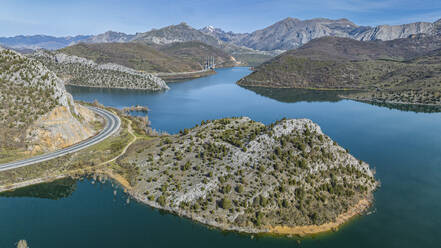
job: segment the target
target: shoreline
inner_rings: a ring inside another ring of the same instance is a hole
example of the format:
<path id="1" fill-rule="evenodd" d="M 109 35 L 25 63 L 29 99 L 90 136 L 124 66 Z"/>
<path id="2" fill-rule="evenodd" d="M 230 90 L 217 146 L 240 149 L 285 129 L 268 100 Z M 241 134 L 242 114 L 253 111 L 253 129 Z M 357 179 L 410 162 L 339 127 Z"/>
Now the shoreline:
<path id="1" fill-rule="evenodd" d="M 105 89 L 114 89 L 131 90 L 139 90 L 146 91 L 157 92 L 166 91 L 166 89 L 153 90 L 153 89 L 140 88 L 134 87 L 135 88 L 123 87 L 105 87 L 97 86 L 81 85 L 69 83 L 65 83 L 65 86 L 82 87 L 92 88 Z"/>
<path id="2" fill-rule="evenodd" d="M 186 72 L 176 73 L 160 74 L 156 75 L 163 80 L 167 83 L 172 83 L 189 80 L 205 77 L 213 75 L 217 73 L 215 70 L 210 70 L 206 71 Z"/>
<path id="3" fill-rule="evenodd" d="M 140 203 L 156 209 L 166 211 L 171 214 L 186 218 L 197 223 L 204 225 L 209 228 L 213 228 L 222 231 L 236 232 L 246 234 L 271 235 L 294 236 L 305 237 L 327 232 L 334 231 L 354 218 L 363 214 L 373 203 L 372 197 L 361 199 L 356 205 L 351 207 L 348 211 L 339 215 L 334 222 L 330 222 L 319 225 L 309 225 L 289 227 L 290 226 L 267 226 L 259 228 L 249 227 L 240 227 L 228 224 L 224 224 L 207 221 L 201 217 L 185 211 L 179 211 L 168 206 L 161 206 L 154 201 L 150 201 L 144 198 L 140 193 L 134 192 L 133 188 L 125 178 L 118 174 L 114 173 L 110 170 L 105 168 L 85 168 L 63 174 L 37 178 L 9 185 L 0 186 L 0 192 L 12 191 L 16 189 L 43 183 L 50 183 L 57 180 L 69 177 L 74 178 L 92 173 L 99 175 L 106 176 L 114 181 L 122 187 L 123 191 L 135 200 Z"/>
<path id="4" fill-rule="evenodd" d="M 337 230 L 352 219 L 365 213 L 369 207 L 373 204 L 373 197 L 371 196 L 363 198 L 346 212 L 339 215 L 334 222 L 330 222 L 319 225 L 308 225 L 291 227 L 287 226 L 276 226 L 254 227 L 241 227 L 228 224 L 207 221 L 203 218 L 186 211 L 178 210 L 169 206 L 161 206 L 155 201 L 151 201 L 147 199 L 140 194 L 126 188 L 123 188 L 128 191 L 126 193 L 140 203 L 156 209 L 166 211 L 171 214 L 186 218 L 190 220 L 206 226 L 209 228 L 217 229 L 223 231 L 236 232 L 251 235 L 253 234 L 258 235 L 294 236 L 303 237 L 311 236 L 323 233 Z M 123 186 L 117 179 L 112 177 L 118 183 Z"/>
<path id="5" fill-rule="evenodd" d="M 269 232 L 274 234 L 281 235 L 297 235 L 302 237 L 305 236 L 318 234 L 331 231 L 336 231 L 341 226 L 345 224 L 355 217 L 363 214 L 372 204 L 372 200 L 367 199 L 363 197 L 356 205 L 352 207 L 346 212 L 339 215 L 334 222 L 330 222 L 319 225 L 309 225 L 293 227 L 283 226 L 269 226 Z"/>
<path id="6" fill-rule="evenodd" d="M 343 96 L 339 96 L 340 98 L 350 100 L 361 102 L 377 104 L 383 104 L 408 105 L 420 106 L 435 107 L 441 107 L 441 104 L 420 103 L 412 103 L 404 102 L 386 101 L 382 101 L 363 99 L 359 99 L 348 97 Z"/>
<path id="7" fill-rule="evenodd" d="M 253 87 L 271 89 L 297 89 L 301 90 L 322 91 L 335 91 L 348 92 L 352 91 L 365 92 L 367 91 L 364 89 L 357 89 L 343 88 L 339 89 L 329 88 L 324 88 L 302 87 L 278 87 L 262 85 L 245 85 L 238 82 L 236 82 L 236 84 L 242 87 L 248 87 L 252 88 Z M 355 98 L 342 95 L 338 95 L 338 97 L 342 99 L 351 100 L 361 102 L 372 103 L 376 103 L 380 104 L 383 103 L 388 104 L 405 105 L 426 106 L 437 107 L 441 107 L 441 102 L 440 104 L 422 103 L 400 102 L 392 101 L 383 101 L 364 99 L 357 99 Z"/>

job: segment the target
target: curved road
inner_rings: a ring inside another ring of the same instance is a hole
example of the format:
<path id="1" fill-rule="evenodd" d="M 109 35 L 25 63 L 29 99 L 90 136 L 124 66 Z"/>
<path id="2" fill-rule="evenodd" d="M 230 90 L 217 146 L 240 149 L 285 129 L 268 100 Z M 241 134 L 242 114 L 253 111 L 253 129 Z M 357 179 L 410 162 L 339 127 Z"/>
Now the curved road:
<path id="1" fill-rule="evenodd" d="M 42 162 L 63 156 L 68 154 L 73 153 L 91 146 L 98 143 L 102 141 L 116 132 L 120 128 L 121 122 L 120 118 L 114 114 L 109 111 L 102 109 L 94 107 L 88 107 L 88 108 L 104 118 L 106 122 L 104 129 L 98 134 L 90 138 L 73 145 L 66 148 L 49 153 L 44 154 L 27 159 L 8 163 L 0 164 L 0 172 L 21 167 L 27 166 L 33 164 Z"/>

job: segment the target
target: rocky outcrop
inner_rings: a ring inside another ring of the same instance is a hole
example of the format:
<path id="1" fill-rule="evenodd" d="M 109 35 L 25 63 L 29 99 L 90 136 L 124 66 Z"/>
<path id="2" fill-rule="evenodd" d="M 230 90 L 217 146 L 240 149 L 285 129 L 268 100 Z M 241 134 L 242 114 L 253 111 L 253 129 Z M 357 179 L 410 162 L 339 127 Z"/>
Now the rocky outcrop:
<path id="1" fill-rule="evenodd" d="M 380 25 L 373 28 L 370 28 L 359 33 L 358 34 L 357 30 L 351 33 L 351 37 L 352 37 L 358 40 L 365 41 L 375 40 L 377 39 L 386 41 L 387 40 L 392 40 L 400 38 L 406 38 L 411 35 L 420 34 L 429 34 L 433 33 L 434 29 L 434 24 L 427 22 L 418 22 L 414 23 L 399 25 Z"/>
<path id="2" fill-rule="evenodd" d="M 48 67 L 55 72 L 69 84 L 74 85 L 94 87 L 111 88 L 139 89 L 155 91 L 168 90 L 169 88 L 163 80 L 157 77 L 152 74 L 139 71 L 121 65 L 110 63 L 102 64 L 98 64 L 91 60 L 73 55 L 69 55 L 62 53 L 55 53 L 43 50 L 39 50 L 30 56 L 39 60 Z"/>
<path id="3" fill-rule="evenodd" d="M 17 244 L 17 248 L 29 248 L 29 247 L 26 240 L 20 240 Z"/>
<path id="4" fill-rule="evenodd" d="M 48 113 L 42 116 L 37 120 L 26 130 L 28 143 L 28 151 L 32 154 L 51 151 L 70 146 L 88 138 L 96 134 L 97 132 L 91 124 L 97 121 L 101 121 L 92 111 L 80 105 L 76 105 L 75 107 L 79 115 L 72 115 L 65 106 L 60 106 L 55 108 Z"/>

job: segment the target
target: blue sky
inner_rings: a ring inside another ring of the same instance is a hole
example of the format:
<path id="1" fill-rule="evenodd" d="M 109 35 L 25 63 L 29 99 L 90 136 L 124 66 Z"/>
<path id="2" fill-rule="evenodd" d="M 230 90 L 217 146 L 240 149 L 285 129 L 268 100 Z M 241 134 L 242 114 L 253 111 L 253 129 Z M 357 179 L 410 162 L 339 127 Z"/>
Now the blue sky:
<path id="1" fill-rule="evenodd" d="M 323 17 L 335 19 L 342 18 L 347 18 L 359 25 L 398 24 L 420 21 L 434 21 L 441 18 L 441 0 L 348 0 L 202 0 L 156 0 L 152 1 L 130 0 L 77 0 L 73 1 L 57 0 L 1 0 L 0 13 L 0 36 L 43 34 L 61 36 L 83 34 L 96 34 L 111 30 L 129 33 L 144 32 L 148 30 L 182 22 L 186 22 L 193 27 L 200 28 L 207 25 L 212 25 L 228 31 L 241 32 L 249 32 L 263 28 L 287 17 L 295 17 L 301 19 L 308 19 L 318 17 Z"/>

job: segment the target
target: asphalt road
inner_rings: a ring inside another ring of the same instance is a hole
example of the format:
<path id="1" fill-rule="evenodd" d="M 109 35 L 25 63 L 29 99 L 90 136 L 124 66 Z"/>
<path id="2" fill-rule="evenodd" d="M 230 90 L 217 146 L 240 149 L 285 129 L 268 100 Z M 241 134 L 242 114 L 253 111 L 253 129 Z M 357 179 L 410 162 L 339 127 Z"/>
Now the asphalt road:
<path id="1" fill-rule="evenodd" d="M 78 143 L 63 149 L 58 150 L 53 152 L 44 154 L 27 159 L 22 160 L 3 164 L 0 164 L 0 171 L 4 171 L 26 166 L 46 161 L 79 151 L 86 148 L 98 143 L 102 141 L 116 132 L 120 128 L 121 122 L 120 118 L 109 111 L 100 108 L 92 107 L 88 107 L 88 108 L 104 118 L 106 123 L 104 129 L 98 134 L 88 139 L 82 141 Z"/>

